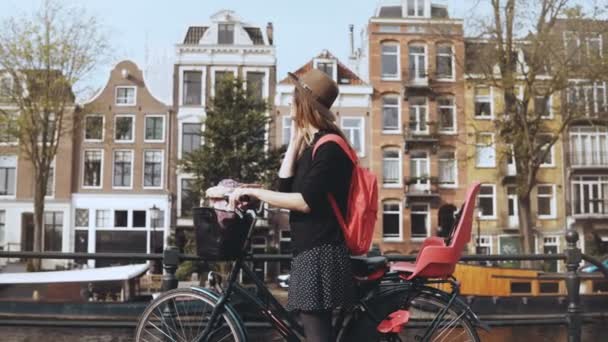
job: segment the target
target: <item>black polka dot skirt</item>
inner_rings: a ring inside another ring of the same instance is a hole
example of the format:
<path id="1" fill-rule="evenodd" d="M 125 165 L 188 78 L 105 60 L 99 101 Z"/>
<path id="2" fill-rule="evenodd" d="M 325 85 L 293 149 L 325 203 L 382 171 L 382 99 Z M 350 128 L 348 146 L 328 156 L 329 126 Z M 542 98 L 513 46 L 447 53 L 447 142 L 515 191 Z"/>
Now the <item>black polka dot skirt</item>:
<path id="1" fill-rule="evenodd" d="M 287 311 L 325 311 L 340 307 L 350 307 L 354 300 L 354 289 L 352 269 L 349 256 L 349 252 L 344 244 L 338 245 L 323 245 L 300 253 L 292 259 L 288 296 Z"/>

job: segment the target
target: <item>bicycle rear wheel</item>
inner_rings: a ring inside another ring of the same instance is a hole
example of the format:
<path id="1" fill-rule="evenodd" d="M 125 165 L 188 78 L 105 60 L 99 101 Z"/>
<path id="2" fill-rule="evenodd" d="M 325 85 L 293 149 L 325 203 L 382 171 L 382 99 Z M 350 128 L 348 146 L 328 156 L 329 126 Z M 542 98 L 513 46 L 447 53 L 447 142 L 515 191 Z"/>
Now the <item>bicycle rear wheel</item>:
<path id="1" fill-rule="evenodd" d="M 448 303 L 444 298 L 427 293 L 420 293 L 409 302 L 409 306 L 406 308 L 410 313 L 410 320 L 399 335 L 399 339 L 403 341 L 454 342 L 479 342 L 480 340 L 474 325 L 466 315 L 466 311 L 456 306 L 451 306 L 440 319 L 438 316 L 447 307 Z M 433 323 L 436 329 L 427 338 L 423 338 Z"/>
<path id="2" fill-rule="evenodd" d="M 167 291 L 149 304 L 140 317 L 136 330 L 136 342 L 198 342 L 209 321 L 211 314 L 218 300 L 210 294 L 186 288 Z M 246 342 L 246 336 L 244 328 L 240 320 L 226 310 L 216 321 L 214 326 L 205 342 Z"/>

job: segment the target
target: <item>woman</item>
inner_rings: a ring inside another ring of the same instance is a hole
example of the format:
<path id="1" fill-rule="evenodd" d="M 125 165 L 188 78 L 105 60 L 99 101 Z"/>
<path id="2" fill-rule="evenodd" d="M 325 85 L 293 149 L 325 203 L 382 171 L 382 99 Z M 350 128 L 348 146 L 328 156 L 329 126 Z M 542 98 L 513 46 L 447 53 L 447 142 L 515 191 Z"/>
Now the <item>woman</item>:
<path id="1" fill-rule="evenodd" d="M 274 207 L 289 209 L 292 244 L 294 248 L 287 309 L 299 313 L 308 341 L 321 342 L 332 340 L 332 310 L 338 307 L 351 306 L 354 293 L 349 253 L 346 247 L 340 226 L 328 200 L 328 193 L 333 194 L 344 218 L 346 215 L 347 199 L 353 165 L 346 153 L 334 142 L 327 142 L 318 147 L 313 159 L 313 147 L 320 137 L 330 133 L 337 134 L 347 141 L 344 135 L 335 123 L 335 115 L 329 110 L 338 94 L 338 85 L 322 71 L 314 69 L 299 78 L 295 74 L 288 73 L 295 85 L 294 100 L 292 104 L 292 130 L 291 139 L 279 171 L 280 183 L 280 192 L 261 189 L 236 189 L 231 196 L 231 205 L 237 204 L 239 198 L 245 195 L 259 199 Z"/>

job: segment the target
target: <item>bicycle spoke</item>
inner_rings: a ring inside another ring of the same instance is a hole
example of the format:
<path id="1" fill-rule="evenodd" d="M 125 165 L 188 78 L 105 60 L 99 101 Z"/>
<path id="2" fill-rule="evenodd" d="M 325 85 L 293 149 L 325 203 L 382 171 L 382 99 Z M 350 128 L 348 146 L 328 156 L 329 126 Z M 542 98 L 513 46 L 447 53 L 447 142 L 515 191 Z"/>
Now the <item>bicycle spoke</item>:
<path id="1" fill-rule="evenodd" d="M 153 313 L 155 317 L 160 318 L 160 319 L 162 326 L 166 326 L 169 330 L 173 330 L 169 332 L 172 332 L 170 333 L 177 335 L 175 336 L 179 337 L 179 335 L 177 331 L 171 328 L 173 327 L 165 321 L 165 316 L 163 312 L 162 311 L 160 317 L 157 315 Z M 150 324 L 154 325 L 151 323 L 150 323 Z"/>
<path id="2" fill-rule="evenodd" d="M 185 333 L 183 326 L 181 322 L 181 319 L 179 314 L 179 310 L 177 307 L 177 305 L 175 299 L 172 300 L 173 304 L 174 308 L 175 308 L 177 317 L 178 319 L 179 325 L 181 328 L 183 335 L 182 335 L 185 342 L 188 342 L 186 338 L 184 337 L 186 336 Z M 176 328 L 177 330 L 177 327 Z"/>
<path id="3" fill-rule="evenodd" d="M 436 337 L 439 338 L 448 331 L 448 329 L 455 325 L 461 318 L 464 314 L 465 313 L 464 311 L 459 315 L 457 316 L 449 322 L 448 322 L 446 327 L 442 329 L 439 330 L 440 334 Z M 441 342 L 446 338 L 444 338 L 439 341 Z M 446 337 L 450 335 L 448 334 L 447 334 Z"/>

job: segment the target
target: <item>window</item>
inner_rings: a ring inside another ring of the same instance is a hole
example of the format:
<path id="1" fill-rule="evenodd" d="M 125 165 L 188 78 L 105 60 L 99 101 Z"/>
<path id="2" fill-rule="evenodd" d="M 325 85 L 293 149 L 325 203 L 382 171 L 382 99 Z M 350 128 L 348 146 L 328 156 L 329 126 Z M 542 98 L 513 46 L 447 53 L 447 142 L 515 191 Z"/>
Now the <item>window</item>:
<path id="1" fill-rule="evenodd" d="M 475 86 L 475 118 L 493 118 L 493 112 L 492 95 L 491 88 L 487 86 Z"/>
<path id="2" fill-rule="evenodd" d="M 495 218 L 495 214 L 496 214 L 495 210 L 496 206 L 495 195 L 495 185 L 482 185 L 478 196 L 479 210 L 479 214 L 480 218 L 491 219 Z"/>
<path id="3" fill-rule="evenodd" d="M 234 24 L 218 24 L 218 44 L 234 44 Z"/>
<path id="4" fill-rule="evenodd" d="M 193 208 L 198 205 L 198 200 L 196 195 L 193 190 L 194 180 L 192 179 L 181 179 L 181 190 L 180 194 L 181 200 L 181 204 L 180 208 L 182 217 L 191 217 Z"/>
<path id="5" fill-rule="evenodd" d="M 359 155 L 364 155 L 364 118 L 348 117 L 341 117 L 341 123 L 342 129 L 344 133 L 348 139 L 351 145 Z"/>
<path id="6" fill-rule="evenodd" d="M 100 115 L 89 115 L 85 117 L 85 141 L 103 141 L 104 117 Z"/>
<path id="7" fill-rule="evenodd" d="M 401 130 L 401 121 L 400 114 L 399 97 L 388 96 L 383 98 L 383 133 L 399 133 Z"/>
<path id="8" fill-rule="evenodd" d="M 572 111 L 574 110 L 581 111 L 588 115 L 594 115 L 600 112 L 608 111 L 608 96 L 606 84 L 605 82 L 596 82 L 592 84 L 584 83 L 586 84 L 578 84 L 574 83 L 567 89 L 567 97 L 568 109 Z"/>
<path id="9" fill-rule="evenodd" d="M 491 255 L 492 253 L 492 237 L 490 236 L 479 236 L 477 241 L 479 250 L 480 251 L 476 254 L 487 255 Z"/>
<path id="10" fill-rule="evenodd" d="M 99 228 L 110 228 L 111 226 L 110 213 L 111 215 L 110 210 L 96 210 L 96 227 Z"/>
<path id="11" fill-rule="evenodd" d="M 86 209 L 79 208 L 75 209 L 75 226 L 78 227 L 88 227 L 89 225 L 89 209 Z"/>
<path id="12" fill-rule="evenodd" d="M 599 126 L 584 126 L 582 127 L 573 127 L 570 131 L 570 163 L 574 166 L 601 166 L 608 165 L 608 128 Z"/>
<path id="13" fill-rule="evenodd" d="M 389 149 L 385 149 L 383 152 L 383 183 L 385 187 L 398 186 L 401 184 L 401 154 L 399 150 Z"/>
<path id="14" fill-rule="evenodd" d="M 564 32 L 564 41 L 566 54 L 566 58 L 573 63 L 580 63 L 581 57 L 580 40 L 576 33 L 572 32 Z"/>
<path id="15" fill-rule="evenodd" d="M 183 105 L 187 105 L 198 106 L 202 105 L 202 71 L 184 71 L 183 74 L 183 100 L 182 98 Z"/>
<path id="16" fill-rule="evenodd" d="M 136 103 L 136 87 L 130 86 L 120 86 L 116 88 L 116 105 L 121 106 L 134 106 Z"/>
<path id="17" fill-rule="evenodd" d="M 55 180 L 55 162 L 53 161 L 49 168 L 49 171 L 47 179 L 46 193 L 46 197 L 50 197 L 54 196 Z"/>
<path id="18" fill-rule="evenodd" d="M 593 33 L 586 39 L 587 43 L 587 56 L 593 61 L 599 61 L 603 54 L 602 47 L 602 38 L 601 34 L 597 33 Z"/>
<path id="19" fill-rule="evenodd" d="M 146 226 L 146 211 L 144 210 L 134 210 L 133 213 L 133 228 L 145 228 Z"/>
<path id="20" fill-rule="evenodd" d="M 553 138 L 550 134 L 539 134 L 538 137 L 538 142 L 541 147 L 542 145 L 542 153 L 543 153 L 549 148 L 550 148 L 549 152 L 546 156 L 542 164 L 541 163 L 541 167 L 550 167 L 554 166 L 554 144 L 549 147 L 549 144 L 552 142 Z"/>
<path id="21" fill-rule="evenodd" d="M 556 218 L 556 202 L 555 185 L 537 185 L 537 203 L 538 217 L 542 219 L 543 218 Z"/>
<path id="22" fill-rule="evenodd" d="M 412 192 L 421 192 L 429 190 L 430 184 L 430 163 L 427 151 L 412 151 L 410 154 L 410 172 L 409 191 Z"/>
<path id="23" fill-rule="evenodd" d="M 16 175 L 17 157 L 4 157 L 0 156 L 0 196 L 14 196 L 16 191 Z"/>
<path id="24" fill-rule="evenodd" d="M 150 142 L 164 142 L 164 128 L 165 116 L 145 116 L 145 141 Z"/>
<path id="25" fill-rule="evenodd" d="M 490 167 L 495 167 L 496 156 L 494 142 L 494 135 L 491 133 L 478 133 L 476 140 L 476 166 L 481 168 Z"/>
<path id="26" fill-rule="evenodd" d="M 547 236 L 543 238 L 543 254 L 555 254 L 559 253 L 559 236 Z M 558 260 L 552 260 L 550 261 L 546 261 L 546 268 L 547 272 L 558 272 Z M 556 288 L 553 292 L 559 292 Z M 552 284 L 550 283 L 544 283 L 547 284 Z"/>
<path id="27" fill-rule="evenodd" d="M 411 204 L 411 235 L 412 239 L 423 239 L 428 236 L 429 218 L 429 208 L 427 204 Z"/>
<path id="28" fill-rule="evenodd" d="M 163 151 L 144 151 L 144 187 L 157 188 L 162 187 L 162 175 L 163 155 Z"/>
<path id="29" fill-rule="evenodd" d="M 552 115 L 551 96 L 536 95 L 534 99 L 534 105 L 535 111 L 539 117 L 547 119 L 552 117 Z"/>
<path id="30" fill-rule="evenodd" d="M 120 188 L 120 187 L 129 188 L 132 186 L 131 180 L 132 176 L 133 151 L 114 151 L 114 163 L 113 182 L 113 186 Z"/>
<path id="31" fill-rule="evenodd" d="M 409 125 L 411 133 L 416 134 L 421 134 L 428 133 L 428 119 L 427 115 L 428 111 L 427 106 L 427 99 L 423 97 L 410 97 L 408 101 L 409 101 Z"/>
<path id="32" fill-rule="evenodd" d="M 84 172 L 83 187 L 101 187 L 101 174 L 102 170 L 103 150 L 84 150 Z"/>
<path id="33" fill-rule="evenodd" d="M 426 80 L 427 76 L 426 63 L 426 46 L 422 45 L 410 45 L 409 48 L 409 79 L 414 81 L 419 80 Z"/>
<path id="34" fill-rule="evenodd" d="M 437 48 L 437 55 L 436 59 L 437 69 L 437 77 L 440 79 L 447 79 L 451 80 L 454 79 L 454 70 L 453 49 L 451 45 L 439 45 Z"/>
<path id="35" fill-rule="evenodd" d="M 250 95 L 259 100 L 262 100 L 264 97 L 264 86 L 265 72 L 247 72 L 246 78 L 247 90 Z"/>
<path id="36" fill-rule="evenodd" d="M 440 186 L 448 187 L 457 185 L 457 167 L 455 155 L 455 151 L 444 151 L 439 153 L 439 178 Z"/>
<path id="37" fill-rule="evenodd" d="M 201 129 L 202 125 L 199 123 L 184 123 L 182 126 L 182 156 L 192 152 L 197 149 L 201 147 Z"/>
<path id="38" fill-rule="evenodd" d="M 334 79 L 334 62 L 331 61 L 327 62 L 320 62 L 320 61 L 315 63 L 315 68 L 322 71 L 327 74 L 330 78 Z"/>
<path id="39" fill-rule="evenodd" d="M 572 178 L 572 209 L 574 215 L 604 215 L 608 214 L 608 177 L 604 176 L 578 176 Z"/>
<path id="40" fill-rule="evenodd" d="M 421 17 L 425 16 L 425 2 L 429 0 L 407 0 L 407 16 L 410 17 Z"/>
<path id="41" fill-rule="evenodd" d="M 456 133 L 456 116 L 455 112 L 456 110 L 453 97 L 438 98 L 439 118 L 439 131 L 443 133 Z"/>
<path id="42" fill-rule="evenodd" d="M 401 202 L 396 202 L 391 201 L 389 202 L 383 202 L 383 238 L 386 240 L 402 240 L 401 229 L 401 225 L 402 221 L 401 216 L 402 215 L 401 208 Z"/>
<path id="43" fill-rule="evenodd" d="M 508 210 L 508 227 L 511 228 L 518 229 L 519 225 L 519 213 L 518 215 L 519 207 L 517 189 L 515 186 L 508 186 L 506 187 Z"/>
<path id="44" fill-rule="evenodd" d="M 44 212 L 44 251 L 55 251 L 60 252 L 62 249 L 62 240 L 63 218 L 63 212 Z"/>
<path id="45" fill-rule="evenodd" d="M 291 139 L 291 133 L 292 119 L 289 115 L 284 115 L 282 118 L 282 144 L 284 145 L 288 145 Z"/>
<path id="46" fill-rule="evenodd" d="M 4 210 L 0 210 L 0 250 L 4 250 L 4 245 L 6 241 L 5 234 L 6 236 L 6 211 Z"/>
<path id="47" fill-rule="evenodd" d="M 392 80 L 396 80 L 400 79 L 399 74 L 399 45 L 394 43 L 383 43 L 381 49 L 381 71 L 382 79 Z"/>
<path id="48" fill-rule="evenodd" d="M 159 209 L 157 212 L 157 218 L 151 217 L 151 224 L 152 228 L 156 229 L 157 228 L 161 228 L 165 226 L 164 223 L 164 211 Z"/>
<path id="49" fill-rule="evenodd" d="M 134 142 L 134 136 L 133 132 L 134 126 L 134 116 L 116 116 L 115 121 L 115 142 Z"/>
<path id="50" fill-rule="evenodd" d="M 221 87 L 223 82 L 227 82 L 233 78 L 235 74 L 231 71 L 215 71 L 214 76 L 214 96 L 219 94 Z"/>
<path id="51" fill-rule="evenodd" d="M 124 228 L 128 226 L 128 211 L 124 210 L 115 210 L 114 213 L 114 227 L 117 228 Z"/>

